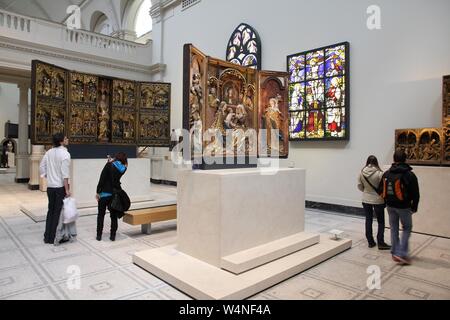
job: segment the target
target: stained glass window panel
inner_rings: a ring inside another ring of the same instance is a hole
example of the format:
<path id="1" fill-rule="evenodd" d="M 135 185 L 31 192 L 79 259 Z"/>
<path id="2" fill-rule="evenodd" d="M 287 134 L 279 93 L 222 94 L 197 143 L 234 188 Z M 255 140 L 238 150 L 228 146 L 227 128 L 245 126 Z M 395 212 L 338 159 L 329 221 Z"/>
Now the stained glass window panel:
<path id="1" fill-rule="evenodd" d="M 306 113 L 305 125 L 306 131 L 306 138 L 309 139 L 317 139 L 324 138 L 324 134 L 323 125 L 324 118 L 323 114 L 321 110 L 313 110 Z"/>
<path id="2" fill-rule="evenodd" d="M 304 124 L 305 118 L 305 113 L 303 112 L 292 112 L 290 115 L 290 126 L 289 130 L 291 139 L 304 139 L 305 137 L 305 128 Z"/>
<path id="3" fill-rule="evenodd" d="M 334 108 L 332 109 L 327 109 L 326 113 L 326 117 L 327 121 L 325 131 L 326 129 L 325 135 L 326 137 L 335 138 L 341 138 L 345 137 L 345 133 L 346 129 L 345 125 L 346 121 L 345 108 Z"/>
<path id="4" fill-rule="evenodd" d="M 306 94 L 306 99 L 305 97 L 306 107 L 309 109 L 319 109 L 323 107 L 324 101 L 324 84 L 323 80 L 318 80 L 314 81 L 310 81 L 306 82 L 305 92 Z"/>
<path id="5" fill-rule="evenodd" d="M 245 66 L 256 69 L 261 69 L 261 44 L 260 39 L 257 33 L 253 28 L 246 24 L 240 24 L 234 31 L 230 39 L 228 44 L 226 53 L 227 61 L 243 66 Z"/>
<path id="6" fill-rule="evenodd" d="M 290 82 L 297 82 L 304 81 L 305 79 L 305 56 L 303 55 L 299 55 L 301 56 L 296 56 L 289 59 L 289 64 Z"/>
<path id="7" fill-rule="evenodd" d="M 290 116 L 295 118 L 291 121 L 290 128 L 291 132 L 290 140 L 339 140 L 348 139 L 349 134 L 348 121 L 348 89 L 348 55 L 349 45 L 346 41 L 342 43 L 290 55 L 287 60 L 287 69 L 289 73 L 289 106 Z M 305 133 L 299 134 L 297 124 L 301 124 Z M 301 121 L 298 117 L 304 117 Z"/>
<path id="8" fill-rule="evenodd" d="M 306 79 L 316 79 L 323 78 L 324 76 L 324 50 L 321 50 L 312 52 L 306 54 Z"/>
<path id="9" fill-rule="evenodd" d="M 325 87 L 326 93 L 326 107 L 340 107 L 345 105 L 345 76 L 338 77 L 326 78 L 325 83 L 326 83 Z"/>
<path id="10" fill-rule="evenodd" d="M 326 63 L 325 61 L 326 76 L 328 77 L 345 74 L 345 66 L 346 62 L 345 49 L 345 45 L 341 45 L 332 48 L 326 49 Z"/>
<path id="11" fill-rule="evenodd" d="M 289 107 L 291 111 L 302 110 L 304 109 L 304 83 L 299 83 L 295 84 L 291 84 L 289 87 L 289 100 L 290 102 Z"/>

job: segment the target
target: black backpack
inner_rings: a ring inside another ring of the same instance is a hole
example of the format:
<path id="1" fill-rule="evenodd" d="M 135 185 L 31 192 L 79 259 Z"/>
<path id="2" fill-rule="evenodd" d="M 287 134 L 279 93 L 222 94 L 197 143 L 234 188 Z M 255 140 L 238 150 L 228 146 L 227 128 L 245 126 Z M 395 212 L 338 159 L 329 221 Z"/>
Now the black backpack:
<path id="1" fill-rule="evenodd" d="M 382 180 L 382 191 L 381 195 L 387 203 L 398 202 L 403 202 L 408 200 L 408 195 L 407 188 L 405 182 L 405 173 L 393 173 L 389 171 L 385 175 Z"/>

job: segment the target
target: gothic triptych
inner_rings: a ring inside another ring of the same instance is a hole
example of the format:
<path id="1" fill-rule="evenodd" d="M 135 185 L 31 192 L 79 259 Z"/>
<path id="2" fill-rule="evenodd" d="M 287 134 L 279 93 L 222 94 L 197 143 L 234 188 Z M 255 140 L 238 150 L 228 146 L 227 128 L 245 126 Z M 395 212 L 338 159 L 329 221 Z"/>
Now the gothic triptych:
<path id="1" fill-rule="evenodd" d="M 52 135 L 60 132 L 68 136 L 72 144 L 109 144 L 151 146 L 170 146 L 170 103 L 171 85 L 167 83 L 138 82 L 70 71 L 38 61 L 33 61 L 32 106 L 32 144 L 51 144 Z"/>
<path id="2" fill-rule="evenodd" d="M 288 74 L 284 72 L 259 71 L 254 68 L 242 66 L 229 62 L 209 57 L 188 43 L 184 50 L 184 128 L 192 131 L 191 141 L 193 152 L 200 151 L 213 157 L 226 157 L 237 154 L 244 154 L 248 157 L 265 156 L 270 156 L 288 157 L 288 146 L 289 138 L 288 134 L 287 81 Z M 251 135 L 259 135 L 259 140 Z M 277 143 L 273 143 L 272 139 L 278 139 Z M 254 141 L 264 141 L 263 145 Z M 276 130 L 279 134 L 270 134 Z M 261 132 L 265 135 L 261 140 Z"/>

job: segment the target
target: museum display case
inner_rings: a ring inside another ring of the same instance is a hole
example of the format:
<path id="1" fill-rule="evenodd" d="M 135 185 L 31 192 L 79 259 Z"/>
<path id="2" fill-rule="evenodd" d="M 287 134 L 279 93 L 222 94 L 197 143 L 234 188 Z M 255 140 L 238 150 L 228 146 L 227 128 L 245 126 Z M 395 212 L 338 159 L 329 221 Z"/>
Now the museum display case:
<path id="1" fill-rule="evenodd" d="M 72 144 L 91 145 L 132 145 L 156 147 L 168 147 L 170 143 L 170 124 L 171 84 L 156 82 L 141 82 L 71 71 L 43 62 L 35 60 L 32 63 L 32 96 L 31 119 L 31 136 L 32 144 L 52 144 L 52 134 L 60 132 L 68 136 Z"/>

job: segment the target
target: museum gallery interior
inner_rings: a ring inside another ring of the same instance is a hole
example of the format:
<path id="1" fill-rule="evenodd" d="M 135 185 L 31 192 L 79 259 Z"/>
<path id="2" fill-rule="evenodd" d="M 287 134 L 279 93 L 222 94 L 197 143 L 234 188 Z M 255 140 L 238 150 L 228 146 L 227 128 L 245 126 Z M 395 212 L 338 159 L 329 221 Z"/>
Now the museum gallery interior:
<path id="1" fill-rule="evenodd" d="M 357 0 L 281 1 L 155 0 L 0 0 L 0 300 L 387 300 L 450 300 L 450 55 L 449 0 Z M 68 204 L 58 214 L 58 232 L 66 232 L 68 237 L 44 243 L 44 233 L 48 233 L 52 186 L 40 167 L 58 134 L 68 137 L 70 197 L 75 200 L 77 219 L 68 221 Z M 98 236 L 99 210 L 103 198 L 114 198 L 110 204 L 116 209 L 117 188 L 111 194 L 99 191 L 105 168 L 118 171 L 122 152 L 129 158 L 120 183 L 132 203 L 114 230 L 115 211 L 109 205 L 102 238 Z"/>

